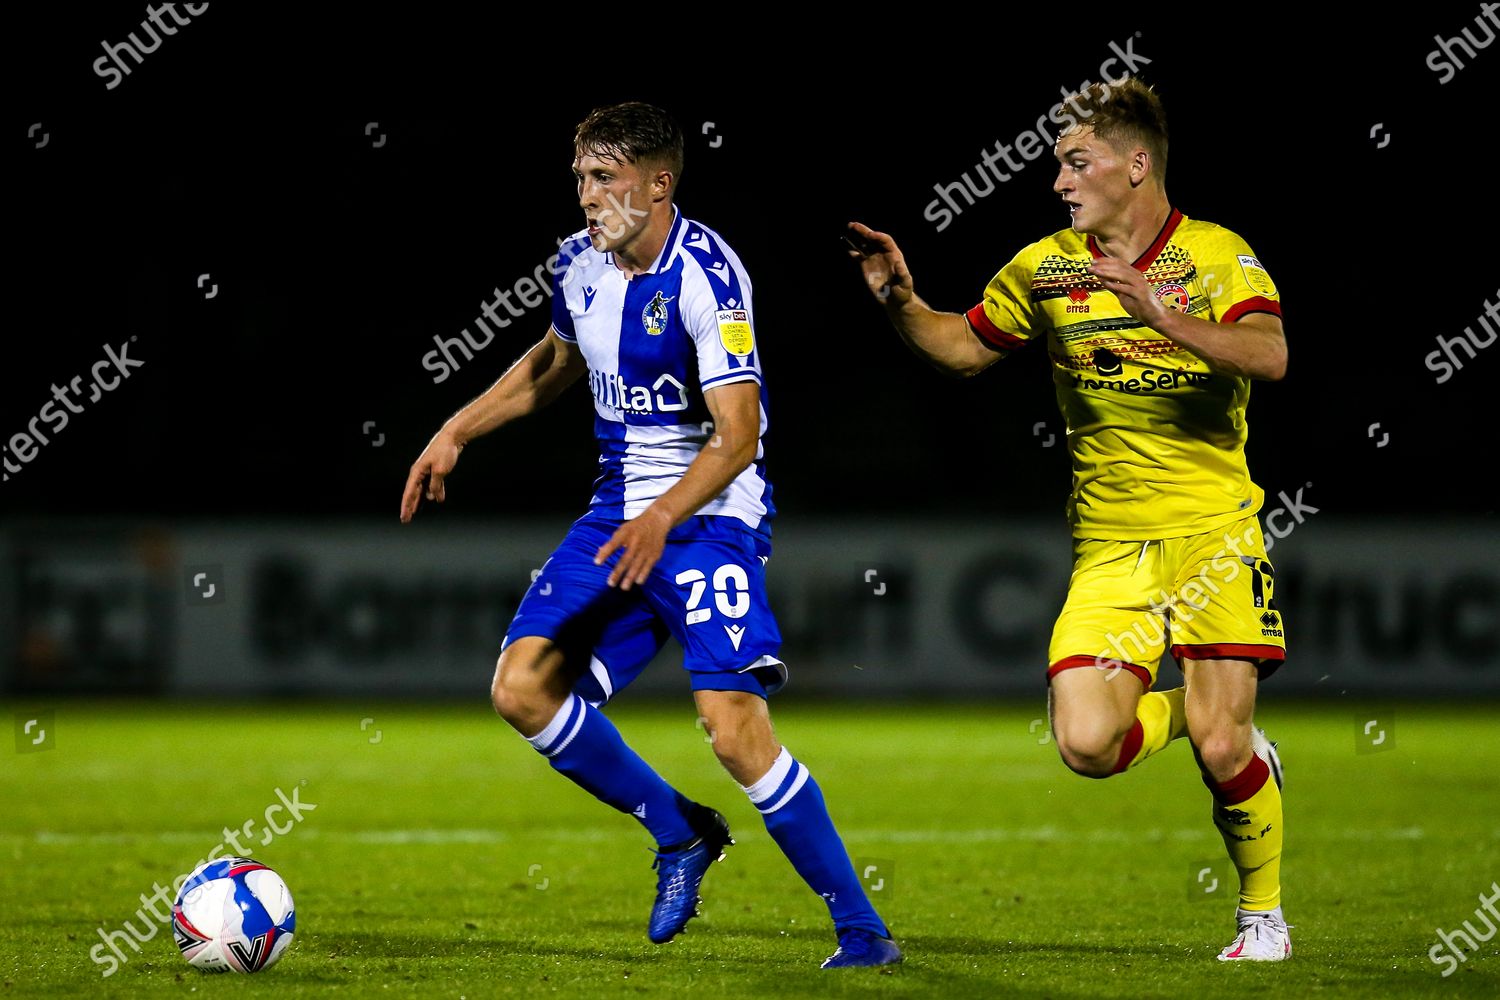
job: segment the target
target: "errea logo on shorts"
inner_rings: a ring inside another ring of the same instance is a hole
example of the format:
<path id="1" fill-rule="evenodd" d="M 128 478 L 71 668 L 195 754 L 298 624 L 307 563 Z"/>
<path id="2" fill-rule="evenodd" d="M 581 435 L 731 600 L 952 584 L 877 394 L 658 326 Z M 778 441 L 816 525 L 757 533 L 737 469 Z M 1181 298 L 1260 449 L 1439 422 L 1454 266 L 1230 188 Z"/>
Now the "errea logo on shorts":
<path id="1" fill-rule="evenodd" d="M 617 373 L 590 370 L 590 384 L 594 397 L 602 405 L 632 413 L 672 412 L 686 410 L 689 405 L 687 387 L 670 373 L 663 373 L 649 386 L 631 386 Z"/>

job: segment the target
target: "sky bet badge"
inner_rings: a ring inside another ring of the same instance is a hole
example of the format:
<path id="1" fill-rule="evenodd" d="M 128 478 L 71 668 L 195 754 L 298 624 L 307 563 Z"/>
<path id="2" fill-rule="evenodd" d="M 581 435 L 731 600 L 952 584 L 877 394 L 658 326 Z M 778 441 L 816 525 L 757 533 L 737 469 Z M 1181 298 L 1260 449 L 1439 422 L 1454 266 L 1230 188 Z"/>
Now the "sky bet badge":
<path id="1" fill-rule="evenodd" d="M 668 316 L 667 304 L 671 301 L 673 297 L 663 297 L 659 290 L 655 296 L 647 305 L 642 314 L 642 320 L 646 333 L 651 336 L 658 336 L 662 334 L 666 327 Z"/>
<path id="2" fill-rule="evenodd" d="M 752 331 L 746 310 L 719 310 L 716 317 L 722 345 L 730 354 L 741 357 L 748 356 L 753 349 L 754 343 Z"/>
<path id="3" fill-rule="evenodd" d="M 1252 289 L 1261 295 L 1268 296 L 1276 294 L 1276 289 L 1269 275 L 1262 264 L 1254 256 L 1246 255 L 1237 255 L 1246 282 Z"/>

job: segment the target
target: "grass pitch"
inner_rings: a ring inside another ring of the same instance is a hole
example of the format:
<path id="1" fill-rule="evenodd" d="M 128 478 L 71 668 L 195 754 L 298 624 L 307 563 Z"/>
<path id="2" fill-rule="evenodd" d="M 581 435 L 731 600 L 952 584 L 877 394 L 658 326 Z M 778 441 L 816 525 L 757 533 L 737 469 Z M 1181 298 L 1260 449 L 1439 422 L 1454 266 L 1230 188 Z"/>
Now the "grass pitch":
<path id="1" fill-rule="evenodd" d="M 1470 923 L 1500 869 L 1495 707 L 1401 705 L 1387 741 L 1367 746 L 1353 705 L 1264 705 L 1261 719 L 1283 750 L 1288 814 L 1284 904 L 1293 929 L 1294 957 L 1281 965 L 1221 965 L 1214 956 L 1233 936 L 1232 880 L 1189 749 L 1180 743 L 1128 775 L 1092 782 L 1063 768 L 1032 705 L 860 706 L 775 703 L 779 735 L 821 782 L 836 821 L 908 959 L 896 970 L 819 971 L 835 944 L 823 905 L 789 869 L 746 799 L 714 761 L 689 706 L 618 705 L 610 711 L 629 741 L 677 787 L 727 814 L 739 842 L 704 881 L 704 915 L 671 945 L 653 947 L 644 934 L 654 886 L 647 840 L 634 820 L 604 808 L 556 774 L 478 700 L 474 705 L 264 705 L 210 709 L 153 703 L 10 705 L 12 715 L 54 711 L 44 749 L 5 746 L 0 793 L 0 996 L 431 997 L 702 995 L 720 997 L 1439 997 L 1500 995 L 1500 935 L 1481 945 L 1447 978 L 1429 957 L 1438 933 Z M 144 927 L 140 897 L 188 870 L 223 840 L 228 826 L 286 878 L 297 904 L 297 936 L 279 965 L 257 976 L 202 975 L 182 961 L 164 925 L 108 977 L 90 955 L 104 931 Z M 262 847 L 277 791 L 315 809 Z"/>

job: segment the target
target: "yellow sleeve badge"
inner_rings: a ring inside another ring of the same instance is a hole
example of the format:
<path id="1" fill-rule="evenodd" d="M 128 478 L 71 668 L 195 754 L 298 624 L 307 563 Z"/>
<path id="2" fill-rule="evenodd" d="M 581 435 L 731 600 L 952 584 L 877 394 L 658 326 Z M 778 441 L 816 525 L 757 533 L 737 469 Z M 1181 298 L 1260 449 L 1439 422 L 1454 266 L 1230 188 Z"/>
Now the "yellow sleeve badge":
<path id="1" fill-rule="evenodd" d="M 1237 257 L 1245 279 L 1251 289 L 1263 296 L 1272 296 L 1276 294 L 1276 289 L 1267 271 L 1256 257 L 1240 253 Z"/>
<path id="2" fill-rule="evenodd" d="M 719 334 L 721 342 L 726 351 L 735 356 L 747 356 L 754 350 L 754 338 L 747 310 L 719 310 L 716 315 Z"/>

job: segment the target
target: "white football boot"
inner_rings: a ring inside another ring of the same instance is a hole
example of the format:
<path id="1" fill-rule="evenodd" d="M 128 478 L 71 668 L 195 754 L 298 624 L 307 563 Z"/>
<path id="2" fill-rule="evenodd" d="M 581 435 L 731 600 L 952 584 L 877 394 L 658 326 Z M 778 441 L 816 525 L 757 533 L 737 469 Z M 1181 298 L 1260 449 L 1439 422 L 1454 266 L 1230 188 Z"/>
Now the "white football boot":
<path id="1" fill-rule="evenodd" d="M 1283 771 L 1276 744 L 1270 741 L 1262 729 L 1255 727 L 1252 731 L 1252 749 L 1254 753 L 1267 763 L 1274 781 L 1279 789 L 1283 788 Z"/>
<path id="2" fill-rule="evenodd" d="M 1234 942 L 1219 953 L 1219 961 L 1280 961 L 1289 958 L 1292 950 L 1288 926 L 1279 907 L 1269 911 L 1253 912 L 1237 909 L 1236 914 L 1239 933 Z"/>

